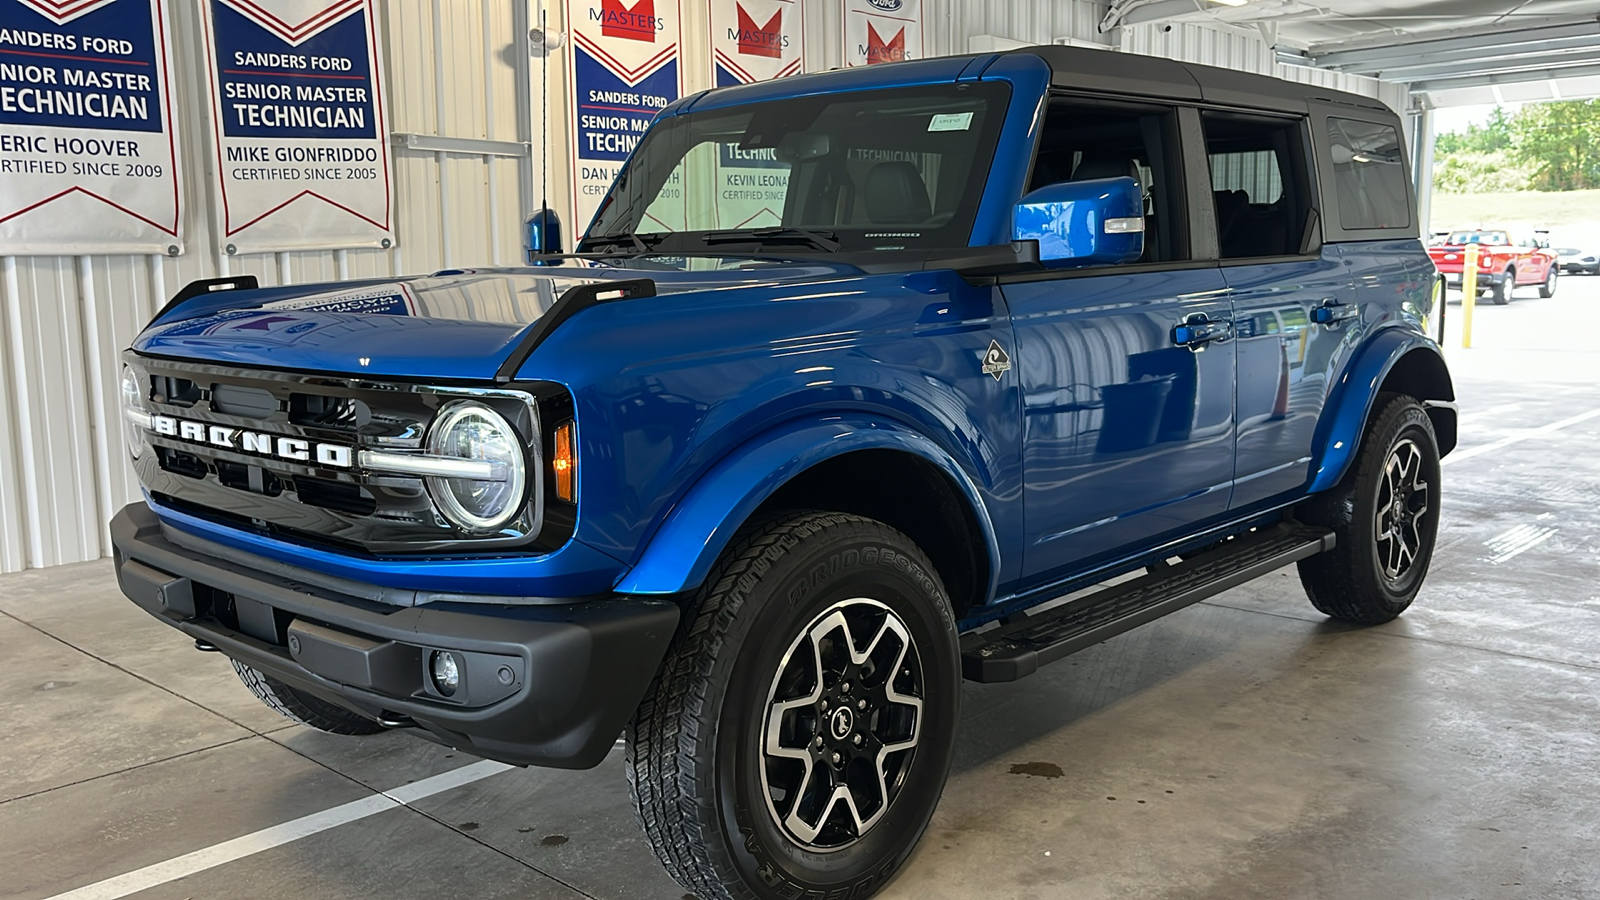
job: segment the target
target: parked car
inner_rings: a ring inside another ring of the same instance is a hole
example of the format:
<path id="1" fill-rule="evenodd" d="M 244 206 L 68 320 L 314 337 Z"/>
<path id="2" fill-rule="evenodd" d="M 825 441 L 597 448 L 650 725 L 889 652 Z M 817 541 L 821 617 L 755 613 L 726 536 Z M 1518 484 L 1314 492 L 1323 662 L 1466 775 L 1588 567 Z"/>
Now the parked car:
<path id="1" fill-rule="evenodd" d="M 1502 229 L 1464 229 L 1451 232 L 1443 243 L 1429 246 L 1427 251 L 1450 288 L 1462 290 L 1467 244 L 1478 245 L 1477 295 L 1487 294 L 1497 306 L 1509 303 L 1517 286 L 1539 286 L 1539 296 L 1546 298 L 1554 296 L 1560 269 L 1555 252 L 1548 249 L 1548 241 L 1533 236 L 1514 243 L 1510 232 Z"/>
<path id="2" fill-rule="evenodd" d="M 1418 231 L 1397 114 L 1365 96 L 1169 60 L 1058 46 L 808 75 L 699 93 L 671 104 L 652 122 L 572 255 L 539 241 L 535 265 L 350 284 L 259 288 L 248 275 L 189 285 L 134 340 L 120 371 L 127 445 L 146 495 L 111 522 L 118 577 L 127 597 L 207 650 L 222 651 L 254 694 L 290 719 L 344 735 L 396 729 L 514 765 L 594 767 L 622 736 L 631 799 L 650 845 L 673 878 L 700 898 L 869 897 L 908 859 L 934 813 L 954 752 L 963 680 L 1003 682 L 1292 562 L 1313 605 L 1332 619 L 1372 625 L 1404 612 L 1426 577 L 1438 529 L 1440 459 L 1457 441 L 1451 375 L 1422 323 L 1441 296 Z M 763 165 L 781 225 L 728 228 L 745 199 L 723 190 L 731 147 Z M 1034 607 L 1095 584 L 1101 587 L 1045 612 Z"/>
<path id="3" fill-rule="evenodd" d="M 1600 252 L 1572 247 L 1563 247 L 1557 249 L 1559 269 L 1568 274 L 1577 274 L 1584 273 L 1592 275 L 1600 274 Z"/>

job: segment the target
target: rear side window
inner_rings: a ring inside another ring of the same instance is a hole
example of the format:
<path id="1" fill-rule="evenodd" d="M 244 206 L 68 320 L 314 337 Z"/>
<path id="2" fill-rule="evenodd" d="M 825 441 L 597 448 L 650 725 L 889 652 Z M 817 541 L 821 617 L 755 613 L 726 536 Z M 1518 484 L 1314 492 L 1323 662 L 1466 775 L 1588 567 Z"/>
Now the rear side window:
<path id="1" fill-rule="evenodd" d="M 1327 125 L 1341 227 L 1348 230 L 1409 228 L 1411 224 L 1407 194 L 1410 189 L 1406 181 L 1399 132 L 1392 126 L 1349 119 L 1329 117 Z"/>
<path id="2" fill-rule="evenodd" d="M 1239 152 L 1223 152 L 1210 155 L 1212 188 L 1214 192 L 1241 191 L 1251 204 L 1270 204 L 1278 202 L 1283 194 L 1283 184 L 1276 154 L 1269 150 Z"/>
<path id="3" fill-rule="evenodd" d="M 1220 255 L 1224 260 L 1299 254 L 1308 239 L 1310 204 L 1302 121 L 1207 111 L 1202 114 Z"/>

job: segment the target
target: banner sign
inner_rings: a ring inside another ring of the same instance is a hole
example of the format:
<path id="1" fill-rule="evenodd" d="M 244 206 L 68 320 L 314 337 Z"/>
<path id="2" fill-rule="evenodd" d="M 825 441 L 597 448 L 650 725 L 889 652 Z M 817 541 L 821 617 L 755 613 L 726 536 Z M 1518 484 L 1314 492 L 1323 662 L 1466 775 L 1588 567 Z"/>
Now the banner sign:
<path id="1" fill-rule="evenodd" d="M 917 59 L 924 57 L 921 0 L 844 0 L 843 33 L 844 65 L 850 67 Z"/>
<path id="2" fill-rule="evenodd" d="M 679 55 L 681 24 L 678 0 L 598 0 L 571 0 L 566 4 L 567 30 L 573 41 L 568 74 L 572 90 L 574 216 L 571 229 L 574 235 L 583 233 L 617 172 L 658 111 L 680 97 L 682 88 Z"/>
<path id="3" fill-rule="evenodd" d="M 180 179 L 170 77 L 172 67 L 165 0 L 0 0 L 0 252 L 11 254 L 175 253 L 182 251 Z"/>
<path id="4" fill-rule="evenodd" d="M 720 87 L 779 78 L 800 72 L 803 64 L 803 5 L 797 0 L 710 0 L 709 18 L 714 86 Z"/>
<path id="5" fill-rule="evenodd" d="M 389 147 L 372 0 L 202 0 L 218 180 L 217 203 L 221 242 L 230 254 L 316 248 L 392 246 L 393 235 Z"/>

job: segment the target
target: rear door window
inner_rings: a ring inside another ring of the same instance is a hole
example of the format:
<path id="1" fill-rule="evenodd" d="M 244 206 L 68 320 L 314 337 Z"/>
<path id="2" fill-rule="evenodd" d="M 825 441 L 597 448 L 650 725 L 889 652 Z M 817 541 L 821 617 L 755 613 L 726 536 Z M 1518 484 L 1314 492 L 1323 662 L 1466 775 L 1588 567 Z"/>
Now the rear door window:
<path id="1" fill-rule="evenodd" d="M 1380 229 L 1403 229 L 1411 226 L 1407 183 L 1399 133 L 1393 126 L 1331 116 L 1326 120 L 1341 227 L 1347 230 Z"/>
<path id="2" fill-rule="evenodd" d="M 1202 114 L 1220 255 L 1224 260 L 1299 254 L 1306 244 L 1310 209 L 1309 180 L 1301 121 L 1208 111 Z"/>

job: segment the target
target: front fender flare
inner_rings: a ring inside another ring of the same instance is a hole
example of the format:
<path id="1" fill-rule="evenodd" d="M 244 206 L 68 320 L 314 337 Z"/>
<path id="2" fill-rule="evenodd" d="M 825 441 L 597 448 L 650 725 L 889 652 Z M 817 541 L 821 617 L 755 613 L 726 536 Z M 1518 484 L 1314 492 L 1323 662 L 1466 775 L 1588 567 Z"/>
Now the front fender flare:
<path id="1" fill-rule="evenodd" d="M 932 463 L 948 476 L 964 496 L 982 533 L 991 573 L 986 595 L 992 598 L 1000 569 L 999 551 L 993 524 L 973 479 L 950 455 L 925 436 L 892 422 L 865 416 L 830 416 L 824 419 L 805 419 L 774 428 L 733 451 L 696 482 L 686 495 L 675 505 L 631 568 L 618 579 L 616 589 L 619 593 L 653 595 L 680 593 L 700 585 L 734 534 L 765 500 L 796 475 L 818 463 L 850 452 L 871 449 L 889 449 L 910 453 Z"/>
<path id="2" fill-rule="evenodd" d="M 1400 328 L 1386 328 L 1368 340 L 1348 366 L 1330 394 L 1329 400 L 1317 428 L 1313 445 L 1318 454 L 1312 465 L 1313 477 L 1308 491 L 1312 493 L 1331 488 L 1339 482 L 1355 457 L 1363 430 L 1381 386 L 1399 361 L 1412 352 L 1432 353 L 1444 365 L 1443 355 L 1436 343 L 1424 334 Z"/>

